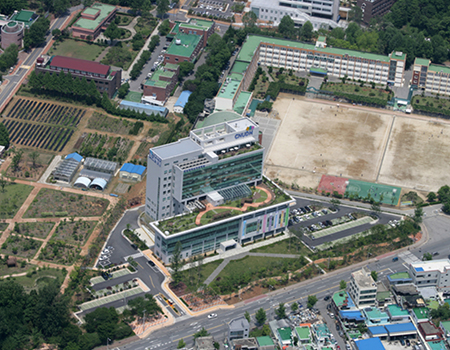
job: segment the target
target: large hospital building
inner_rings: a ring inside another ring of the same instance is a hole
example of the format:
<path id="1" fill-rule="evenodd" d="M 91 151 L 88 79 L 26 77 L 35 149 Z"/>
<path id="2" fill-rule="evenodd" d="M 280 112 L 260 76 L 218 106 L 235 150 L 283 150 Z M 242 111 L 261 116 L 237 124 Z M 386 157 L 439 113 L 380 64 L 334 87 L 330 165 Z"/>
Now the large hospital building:
<path id="1" fill-rule="evenodd" d="M 264 149 L 260 144 L 259 126 L 251 120 L 232 112 L 221 112 L 225 121 L 191 131 L 189 136 L 176 142 L 150 149 L 147 166 L 146 214 L 150 220 L 149 227 L 155 237 L 155 254 L 166 263 L 170 263 L 170 258 L 177 242 L 181 241 L 183 258 L 217 249 L 225 242 L 236 242 L 241 244 L 268 236 L 272 236 L 284 230 L 288 221 L 289 205 L 295 202 L 291 197 L 262 175 Z"/>

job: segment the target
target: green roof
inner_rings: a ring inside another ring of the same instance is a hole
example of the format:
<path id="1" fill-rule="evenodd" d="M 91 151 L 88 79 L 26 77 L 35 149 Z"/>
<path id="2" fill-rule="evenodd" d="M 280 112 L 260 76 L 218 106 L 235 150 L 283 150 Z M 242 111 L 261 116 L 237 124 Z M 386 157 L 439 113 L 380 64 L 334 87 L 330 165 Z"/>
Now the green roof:
<path id="1" fill-rule="evenodd" d="M 377 292 L 376 297 L 378 301 L 383 302 L 384 300 L 389 298 L 390 296 L 390 292 L 388 291 L 384 291 L 380 292 Z"/>
<path id="2" fill-rule="evenodd" d="M 416 318 L 420 320 L 421 319 L 428 319 L 429 313 L 428 309 L 424 307 L 419 307 L 421 308 L 413 308 L 413 311 L 416 316 Z"/>
<path id="3" fill-rule="evenodd" d="M 429 66 L 430 62 L 430 60 L 428 59 L 420 58 L 416 58 L 414 64 L 425 66 Z"/>
<path id="4" fill-rule="evenodd" d="M 225 80 L 221 87 L 221 88 L 217 96 L 222 98 L 231 99 L 234 97 L 241 82 L 241 80 L 237 80 L 235 79 L 228 82 Z"/>
<path id="5" fill-rule="evenodd" d="M 446 66 L 431 64 L 430 64 L 428 68 L 429 71 L 437 72 L 441 72 L 445 73 L 450 74 L 450 68 Z"/>
<path id="6" fill-rule="evenodd" d="M 295 328 L 297 335 L 298 333 L 299 339 L 310 339 L 311 337 L 311 333 L 309 327 L 303 326 L 305 327 L 295 327 Z"/>
<path id="7" fill-rule="evenodd" d="M 447 348 L 444 342 L 444 341 L 440 340 L 442 341 L 431 341 L 427 342 L 427 346 L 428 344 L 432 350 L 446 350 Z"/>
<path id="8" fill-rule="evenodd" d="M 450 321 L 441 321 L 441 325 L 443 329 L 444 328 L 447 332 L 450 332 Z"/>
<path id="9" fill-rule="evenodd" d="M 283 341 L 290 340 L 291 338 L 291 334 L 292 332 L 290 328 L 278 328 L 277 331 L 278 332 L 280 336 Z"/>
<path id="10" fill-rule="evenodd" d="M 233 66 L 230 71 L 230 72 L 235 73 L 244 73 L 247 69 L 249 65 L 250 64 L 246 62 L 236 61 L 235 62 Z"/>
<path id="11" fill-rule="evenodd" d="M 171 30 L 169 35 L 173 33 L 178 34 L 179 32 L 179 30 L 180 22 L 175 22 L 175 24 L 173 28 Z"/>
<path id="12" fill-rule="evenodd" d="M 392 304 L 387 306 L 390 314 L 392 317 L 399 316 L 408 316 L 409 314 L 407 310 L 402 310 L 398 305 Z"/>
<path id="13" fill-rule="evenodd" d="M 231 121 L 242 118 L 242 116 L 235 113 L 235 112 L 226 111 L 222 111 L 220 112 L 215 112 L 211 114 L 206 118 L 202 121 L 197 122 L 195 129 L 198 129 L 229 121 Z"/>
<path id="14" fill-rule="evenodd" d="M 110 15 L 112 11 L 114 11 L 116 7 L 111 5 L 104 4 L 98 3 L 94 3 L 91 7 L 84 10 L 84 13 L 92 15 L 96 13 L 100 10 L 100 14 L 94 19 L 79 18 L 72 27 L 77 27 L 90 30 L 95 30 L 98 26 L 102 24 L 105 19 Z"/>
<path id="15" fill-rule="evenodd" d="M 177 70 L 179 66 L 178 64 L 166 63 L 164 66 L 165 68 L 173 70 Z"/>
<path id="16" fill-rule="evenodd" d="M 257 343 L 258 341 L 259 346 L 270 346 L 275 344 L 270 336 L 262 336 L 260 337 L 256 337 Z"/>
<path id="17" fill-rule="evenodd" d="M 365 309 L 365 312 L 368 318 L 371 319 L 375 319 L 388 318 L 388 315 L 384 312 L 376 308 L 371 308 L 371 310 Z"/>
<path id="18" fill-rule="evenodd" d="M 322 338 L 327 337 L 330 335 L 330 331 L 326 324 L 318 324 L 316 327 L 316 333 L 319 338 Z"/>
<path id="19" fill-rule="evenodd" d="M 21 22 L 28 26 L 30 25 L 37 16 L 34 12 L 25 10 L 23 10 L 14 15 L 9 19 L 12 21 L 16 21 Z"/>
<path id="20" fill-rule="evenodd" d="M 252 93 L 251 92 L 241 91 L 234 105 L 233 110 L 237 113 L 241 115 L 244 113 L 244 110 L 248 103 L 252 95 Z"/>
<path id="21" fill-rule="evenodd" d="M 348 299 L 348 296 L 346 291 L 340 291 L 335 293 L 334 293 L 332 298 L 336 306 L 339 307 L 343 305 Z"/>
<path id="22" fill-rule="evenodd" d="M 188 24 L 182 23 L 181 22 L 181 26 L 201 27 L 204 29 L 208 30 L 209 29 L 213 26 L 214 22 L 209 20 L 199 19 L 195 18 L 191 18 Z"/>
<path id="23" fill-rule="evenodd" d="M 392 279 L 390 280 L 395 280 L 406 279 L 411 278 L 411 277 L 408 272 L 399 272 L 395 273 L 388 276 Z"/>
<path id="24" fill-rule="evenodd" d="M 281 39 L 250 35 L 252 36 L 248 36 L 239 53 L 238 60 L 248 62 L 250 62 L 256 50 L 260 43 L 265 43 L 270 44 L 287 46 L 296 49 L 307 49 L 330 54 L 345 55 L 366 59 L 376 60 L 384 62 L 387 62 L 391 61 L 389 56 L 345 49 L 326 47 L 328 48 L 316 48 L 315 45 Z M 392 58 L 401 59 L 405 57 L 405 55 Z"/>
<path id="25" fill-rule="evenodd" d="M 325 42 L 326 41 L 326 37 L 324 36 L 319 36 L 317 40 L 317 42 Z"/>
<path id="26" fill-rule="evenodd" d="M 164 88 L 168 86 L 171 82 L 171 81 L 160 80 L 160 77 L 172 78 L 175 74 L 175 72 L 167 70 L 164 70 L 162 66 L 159 69 L 155 71 L 151 78 L 146 80 L 144 84 L 144 85 Z"/>
<path id="27" fill-rule="evenodd" d="M 202 37 L 199 35 L 190 34 L 178 33 L 170 45 L 167 51 L 167 54 L 170 54 L 190 58 L 200 41 Z M 177 39 L 181 41 L 181 44 L 176 44 Z"/>

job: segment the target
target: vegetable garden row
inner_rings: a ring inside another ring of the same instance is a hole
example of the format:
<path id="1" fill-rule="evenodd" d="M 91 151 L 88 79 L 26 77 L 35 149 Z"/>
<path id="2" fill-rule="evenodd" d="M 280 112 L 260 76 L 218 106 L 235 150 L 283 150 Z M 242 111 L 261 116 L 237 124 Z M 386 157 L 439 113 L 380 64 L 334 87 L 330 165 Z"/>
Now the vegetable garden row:
<path id="1" fill-rule="evenodd" d="M 73 134 L 74 130 L 69 128 L 54 126 L 39 124 L 33 124 L 21 121 L 11 120 L 5 120 L 4 123 L 9 133 L 11 142 L 18 145 L 33 147 L 60 152 L 66 145 L 70 138 Z"/>
<path id="2" fill-rule="evenodd" d="M 29 121 L 59 125 L 70 127 L 76 127 L 85 113 L 85 110 L 56 104 L 48 102 L 41 102 L 24 99 L 17 100 L 12 108 L 6 116 L 7 118 L 18 119 Z"/>

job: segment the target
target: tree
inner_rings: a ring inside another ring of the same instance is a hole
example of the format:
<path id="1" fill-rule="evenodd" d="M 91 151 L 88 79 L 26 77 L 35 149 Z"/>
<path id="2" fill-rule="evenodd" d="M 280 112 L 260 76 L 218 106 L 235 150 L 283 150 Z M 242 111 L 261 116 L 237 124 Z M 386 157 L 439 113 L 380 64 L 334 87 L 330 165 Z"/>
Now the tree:
<path id="1" fill-rule="evenodd" d="M 39 152 L 35 151 L 31 152 L 28 156 L 29 158 L 32 162 L 33 169 L 34 168 L 36 168 L 36 164 L 37 160 L 38 159 L 40 155 Z"/>
<path id="2" fill-rule="evenodd" d="M 110 39 L 111 43 L 112 44 L 114 40 L 120 37 L 121 35 L 121 31 L 115 23 L 116 22 L 112 22 L 107 28 L 104 33 L 104 36 Z"/>
<path id="3" fill-rule="evenodd" d="M 293 37 L 295 34 L 295 24 L 293 20 L 290 16 L 286 15 L 281 19 L 279 26 L 278 27 L 278 31 L 286 37 Z"/>
<path id="4" fill-rule="evenodd" d="M 299 303 L 295 302 L 291 304 L 291 310 L 295 313 L 299 308 L 298 304 Z"/>
<path id="5" fill-rule="evenodd" d="M 118 90 L 118 97 L 122 99 L 128 94 L 130 86 L 129 83 L 124 83 Z"/>
<path id="6" fill-rule="evenodd" d="M 430 202 L 434 202 L 436 199 L 437 198 L 436 193 L 432 192 L 428 193 L 427 197 L 427 201 Z"/>
<path id="7" fill-rule="evenodd" d="M 347 284 L 345 280 L 341 280 L 340 283 L 340 290 L 345 290 L 347 286 Z"/>
<path id="8" fill-rule="evenodd" d="M 257 21 L 257 15 L 252 11 L 248 11 L 250 12 L 246 12 L 242 18 L 242 22 L 243 22 L 245 27 L 254 27 Z"/>
<path id="9" fill-rule="evenodd" d="M 286 308 L 284 304 L 285 303 L 279 303 L 279 307 L 275 311 L 278 318 L 281 319 L 285 318 L 286 316 Z"/>
<path id="10" fill-rule="evenodd" d="M 171 262 L 171 268 L 173 272 L 172 274 L 172 278 L 175 285 L 176 287 L 181 281 L 181 276 L 180 269 L 182 265 L 182 245 L 180 241 L 178 241 L 175 246 L 175 248 L 172 255 Z"/>
<path id="11" fill-rule="evenodd" d="M 14 151 L 14 155 L 12 159 L 12 163 L 13 171 L 17 171 L 19 169 L 19 165 L 22 159 L 23 154 L 23 150 L 21 149 L 15 149 Z"/>
<path id="12" fill-rule="evenodd" d="M 57 38 L 61 35 L 61 31 L 57 28 L 53 30 L 52 31 L 52 36 L 57 37 Z"/>
<path id="13" fill-rule="evenodd" d="M 0 123 L 0 145 L 5 146 L 6 150 L 9 146 L 9 134 L 7 129 L 4 123 Z"/>
<path id="14" fill-rule="evenodd" d="M 184 61 L 179 64 L 179 73 L 178 80 L 180 81 L 186 76 L 193 71 L 194 67 L 194 63 L 188 61 Z"/>
<path id="15" fill-rule="evenodd" d="M 207 331 L 203 326 L 202 329 L 195 333 L 193 337 L 195 338 L 193 339 L 196 339 L 200 337 L 205 337 L 209 335 L 209 333 Z"/>
<path id="16" fill-rule="evenodd" d="M 417 224 L 418 224 L 422 223 L 423 217 L 423 209 L 420 207 L 416 207 L 414 212 L 413 221 Z"/>
<path id="17" fill-rule="evenodd" d="M 183 339 L 180 339 L 177 346 L 177 349 L 181 349 L 185 347 L 186 345 L 186 344 Z"/>
<path id="18" fill-rule="evenodd" d="M 25 31 L 23 44 L 26 49 L 33 47 L 36 47 L 45 42 L 46 35 L 49 29 L 50 25 L 50 21 L 46 18 L 44 16 L 40 16 L 36 21 L 30 28 Z"/>
<path id="19" fill-rule="evenodd" d="M 429 261 L 433 259 L 433 257 L 431 253 L 427 252 L 425 253 L 424 254 L 422 260 L 425 261 Z"/>
<path id="20" fill-rule="evenodd" d="M 251 322 L 251 318 L 250 315 L 248 311 L 245 311 L 244 316 L 249 323 Z"/>
<path id="21" fill-rule="evenodd" d="M 307 303 L 307 307 L 310 308 L 314 307 L 314 306 L 317 302 L 318 300 L 316 296 L 314 295 L 309 295 L 308 298 Z"/>
<path id="22" fill-rule="evenodd" d="M 371 205 L 371 209 L 376 216 L 378 216 L 381 211 L 380 204 L 379 202 L 375 202 Z"/>
<path id="23" fill-rule="evenodd" d="M 165 14 L 169 11 L 169 0 L 158 0 L 157 3 L 157 16 L 161 18 L 163 18 Z"/>
<path id="24" fill-rule="evenodd" d="M 0 2 L 0 13 L 8 16 L 13 14 L 14 10 L 19 10 L 25 8 L 27 8 L 27 1 L 25 0 L 3 0 L 1 1 Z"/>
<path id="25" fill-rule="evenodd" d="M 7 182 L 4 176 L 4 175 L 3 171 L 0 175 L 0 186 L 2 190 L 2 192 L 6 192 L 5 191 L 4 189 L 7 183 Z"/>
<path id="26" fill-rule="evenodd" d="M 349 12 L 348 17 L 349 21 L 352 21 L 358 23 L 359 25 L 362 21 L 363 14 L 362 9 L 358 6 L 353 6 Z"/>
<path id="27" fill-rule="evenodd" d="M 376 271 L 371 271 L 371 276 L 375 282 L 376 281 L 378 280 L 378 275 Z"/>
<path id="28" fill-rule="evenodd" d="M 313 31 L 313 27 L 310 21 L 306 21 L 301 28 L 301 36 L 304 40 L 309 41 L 312 39 Z"/>
<path id="29" fill-rule="evenodd" d="M 170 24 L 169 20 L 165 19 L 160 25 L 158 31 L 159 31 L 159 35 L 163 36 L 167 36 L 165 35 L 169 34 L 171 27 L 170 29 Z"/>
<path id="30" fill-rule="evenodd" d="M 145 313 L 144 312 L 148 315 L 154 315 L 158 313 L 162 312 L 161 309 L 154 298 L 152 294 L 146 294 L 145 297 L 138 297 L 133 299 L 128 302 L 128 306 L 130 307 L 131 314 L 141 316 Z"/>
<path id="31" fill-rule="evenodd" d="M 340 200 L 334 198 L 330 200 L 331 205 L 332 203 L 331 209 L 333 210 L 337 210 L 339 207 L 341 203 Z"/>
<path id="32" fill-rule="evenodd" d="M 256 320 L 259 325 L 263 325 L 266 321 L 267 318 L 265 310 L 262 308 L 261 308 L 256 312 L 255 317 Z"/>

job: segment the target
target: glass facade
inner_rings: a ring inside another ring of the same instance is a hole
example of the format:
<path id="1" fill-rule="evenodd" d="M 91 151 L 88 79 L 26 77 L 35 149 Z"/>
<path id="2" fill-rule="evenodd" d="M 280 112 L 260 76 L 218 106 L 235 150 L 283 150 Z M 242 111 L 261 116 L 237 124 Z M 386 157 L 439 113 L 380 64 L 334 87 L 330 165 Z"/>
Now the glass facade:
<path id="1" fill-rule="evenodd" d="M 235 185 L 249 182 L 258 179 L 262 178 L 263 150 L 247 155 L 242 156 L 236 159 L 235 157 L 225 160 L 213 165 L 183 173 L 183 188 L 182 199 L 184 200 L 210 192 Z"/>

